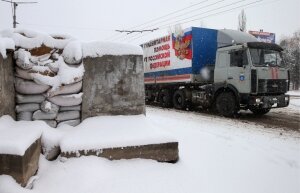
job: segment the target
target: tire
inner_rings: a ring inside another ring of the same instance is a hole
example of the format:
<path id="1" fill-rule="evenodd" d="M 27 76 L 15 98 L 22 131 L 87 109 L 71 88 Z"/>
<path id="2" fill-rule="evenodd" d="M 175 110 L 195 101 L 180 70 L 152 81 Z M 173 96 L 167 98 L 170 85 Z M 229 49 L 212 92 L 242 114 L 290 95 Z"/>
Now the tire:
<path id="1" fill-rule="evenodd" d="M 160 106 L 163 107 L 168 108 L 172 106 L 171 94 L 170 91 L 166 90 L 162 90 L 159 94 L 159 96 L 158 97 Z"/>
<path id="2" fill-rule="evenodd" d="M 258 115 L 263 115 L 268 113 L 271 109 L 272 108 L 261 108 L 253 107 L 248 109 L 251 111 L 252 111 L 253 114 Z"/>
<path id="3" fill-rule="evenodd" d="M 176 109 L 185 109 L 187 107 L 187 103 L 185 94 L 183 90 L 177 90 L 173 95 L 173 104 Z"/>
<path id="4" fill-rule="evenodd" d="M 237 102 L 233 93 L 229 92 L 223 92 L 218 95 L 215 102 L 217 112 L 225 117 L 233 117 L 237 114 L 238 110 Z"/>
<path id="5" fill-rule="evenodd" d="M 146 102 L 153 102 L 155 100 L 155 96 L 153 95 L 153 91 L 150 90 L 146 90 L 145 95 Z"/>

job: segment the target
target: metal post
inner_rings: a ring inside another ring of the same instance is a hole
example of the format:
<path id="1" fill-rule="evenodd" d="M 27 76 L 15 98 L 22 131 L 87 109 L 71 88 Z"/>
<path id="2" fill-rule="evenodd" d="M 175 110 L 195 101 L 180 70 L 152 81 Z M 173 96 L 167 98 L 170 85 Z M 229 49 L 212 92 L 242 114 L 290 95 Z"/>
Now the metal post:
<path id="1" fill-rule="evenodd" d="M 16 18 L 16 12 L 17 4 L 15 1 L 13 4 L 13 28 L 16 28 L 16 23 L 17 25 Z"/>

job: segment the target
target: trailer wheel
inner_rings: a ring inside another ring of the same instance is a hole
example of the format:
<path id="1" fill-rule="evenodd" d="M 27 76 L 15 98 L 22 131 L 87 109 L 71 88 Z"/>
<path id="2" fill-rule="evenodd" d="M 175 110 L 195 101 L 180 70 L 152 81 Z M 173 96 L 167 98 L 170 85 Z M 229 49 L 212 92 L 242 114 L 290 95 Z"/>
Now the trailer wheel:
<path id="1" fill-rule="evenodd" d="M 153 95 L 153 91 L 150 90 L 146 90 L 145 95 L 146 102 L 153 102 L 155 100 L 155 96 Z"/>
<path id="2" fill-rule="evenodd" d="M 256 107 L 253 107 L 249 108 L 250 112 L 251 110 L 253 114 L 258 115 L 263 115 L 268 113 L 271 109 L 272 108 L 262 108 Z"/>
<path id="3" fill-rule="evenodd" d="M 172 106 L 171 95 L 170 91 L 168 90 L 162 90 L 159 94 L 158 99 L 159 97 L 159 103 L 161 107 L 165 107 L 168 108 Z"/>
<path id="4" fill-rule="evenodd" d="M 173 103 L 175 108 L 178 109 L 184 109 L 188 106 L 187 105 L 185 94 L 183 90 L 179 90 L 175 91 L 175 92 L 173 96 Z"/>
<path id="5" fill-rule="evenodd" d="M 224 92 L 222 93 L 221 93 L 217 96 L 216 101 L 215 103 L 217 112 L 222 115 L 226 117 L 232 117 L 236 114 L 237 114 L 238 109 L 236 100 L 234 94 L 231 92 Z"/>

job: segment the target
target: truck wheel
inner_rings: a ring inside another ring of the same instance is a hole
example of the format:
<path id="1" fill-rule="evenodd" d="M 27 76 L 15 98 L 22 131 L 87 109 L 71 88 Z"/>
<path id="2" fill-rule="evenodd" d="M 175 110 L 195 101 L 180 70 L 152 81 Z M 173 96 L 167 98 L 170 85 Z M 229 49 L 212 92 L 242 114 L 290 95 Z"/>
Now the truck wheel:
<path id="1" fill-rule="evenodd" d="M 159 94 L 159 103 L 161 107 L 165 107 L 167 108 L 172 106 L 171 95 L 170 91 L 166 90 L 162 90 Z"/>
<path id="2" fill-rule="evenodd" d="M 175 91 L 175 92 L 173 96 L 173 103 L 175 108 L 178 109 L 185 109 L 187 105 L 185 94 L 183 90 L 179 90 Z"/>
<path id="3" fill-rule="evenodd" d="M 271 109 L 272 108 L 263 108 L 253 107 L 248 109 L 251 111 L 252 111 L 253 114 L 258 115 L 263 115 L 268 113 Z"/>
<path id="4" fill-rule="evenodd" d="M 215 102 L 217 112 L 226 117 L 233 117 L 237 112 L 238 111 L 237 104 L 234 94 L 230 92 L 225 92 L 220 94 L 219 94 L 216 99 L 216 104 Z"/>
<path id="5" fill-rule="evenodd" d="M 147 90 L 146 90 L 145 94 L 146 102 L 153 102 L 155 100 L 155 96 L 153 95 L 153 91 Z"/>

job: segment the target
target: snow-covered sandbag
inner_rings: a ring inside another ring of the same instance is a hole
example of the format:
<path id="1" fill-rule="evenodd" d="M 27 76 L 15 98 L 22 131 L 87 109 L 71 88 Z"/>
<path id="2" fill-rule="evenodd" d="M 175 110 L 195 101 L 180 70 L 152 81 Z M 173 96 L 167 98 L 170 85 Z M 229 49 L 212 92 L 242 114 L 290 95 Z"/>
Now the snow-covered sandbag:
<path id="1" fill-rule="evenodd" d="M 48 101 L 43 101 L 41 104 L 41 109 L 43 112 L 50 113 L 57 113 L 59 110 L 59 106 L 56 105 Z"/>
<path id="2" fill-rule="evenodd" d="M 33 113 L 31 112 L 21 112 L 17 114 L 17 121 L 22 121 L 20 120 L 28 121 L 32 121 L 32 117 Z"/>
<path id="3" fill-rule="evenodd" d="M 59 106 L 73 106 L 78 105 L 82 103 L 82 93 L 78 93 L 80 94 L 66 95 L 60 95 L 52 97 L 47 98 L 49 101 Z"/>
<path id="4" fill-rule="evenodd" d="M 57 60 L 51 63 L 46 64 L 47 68 L 48 66 L 49 68 L 52 72 L 56 72 L 56 74 L 59 70 L 59 63 L 57 61 L 59 57 L 56 59 Z"/>
<path id="5" fill-rule="evenodd" d="M 31 73 L 31 77 L 32 76 L 34 82 L 41 85 L 47 85 L 55 88 L 59 87 L 61 83 L 60 82 L 59 77 L 57 76 L 52 77 L 43 75 L 39 73 Z"/>
<path id="6" fill-rule="evenodd" d="M 63 121 L 75 119 L 79 119 L 80 117 L 80 111 L 64 111 L 66 112 L 62 112 L 58 113 L 56 120 L 59 121 Z"/>
<path id="7" fill-rule="evenodd" d="M 31 69 L 34 64 L 30 61 L 31 56 L 30 52 L 29 52 L 24 49 L 20 49 L 14 52 L 14 57 L 16 60 L 16 65 L 25 70 Z"/>
<path id="8" fill-rule="evenodd" d="M 53 60 L 48 59 L 51 57 L 51 53 L 48 53 L 43 55 L 37 56 L 33 56 L 30 58 L 31 62 L 32 62 L 37 65 L 45 65 L 45 63 L 49 63 Z"/>
<path id="9" fill-rule="evenodd" d="M 81 105 L 77 105 L 75 106 L 71 106 L 61 107 L 60 110 L 61 112 L 66 111 L 80 111 L 81 109 Z"/>
<path id="10" fill-rule="evenodd" d="M 80 82 L 68 85 L 62 86 L 61 86 L 58 88 L 54 90 L 50 90 L 47 92 L 47 96 L 50 97 L 57 96 L 55 95 L 70 94 L 75 94 L 81 91 L 82 87 L 82 81 L 80 81 Z"/>
<path id="11" fill-rule="evenodd" d="M 51 69 L 47 66 L 33 66 L 31 70 L 30 69 L 29 73 L 38 73 L 42 75 L 47 76 L 53 77 L 57 74 L 55 72 L 51 71 Z"/>
<path id="12" fill-rule="evenodd" d="M 41 85 L 34 83 L 36 82 L 31 81 L 27 81 L 23 79 L 19 78 L 16 78 L 15 83 L 15 87 L 17 92 L 23 94 L 40 94 L 45 92 L 51 87 L 47 85 Z"/>
<path id="13" fill-rule="evenodd" d="M 18 104 L 25 103 L 40 103 L 44 101 L 45 100 L 45 96 L 41 95 L 26 95 L 16 94 L 16 103 L 20 103 Z"/>
<path id="14" fill-rule="evenodd" d="M 16 67 L 16 71 L 15 75 L 20 78 L 27 80 L 32 80 L 32 78 L 28 70 L 25 70 L 18 67 Z"/>
<path id="15" fill-rule="evenodd" d="M 18 113 L 27 111 L 28 112 L 33 112 L 40 109 L 40 105 L 36 103 L 29 103 L 27 104 L 21 104 L 16 106 L 16 112 Z"/>
<path id="16" fill-rule="evenodd" d="M 79 41 L 72 41 L 68 43 L 64 49 L 62 55 L 64 59 L 64 61 L 68 64 L 81 64 L 82 62 L 82 49 L 81 42 Z"/>
<path id="17" fill-rule="evenodd" d="M 47 123 L 45 124 L 47 124 L 51 127 L 56 128 L 57 124 L 58 123 L 54 120 L 41 120 Z"/>
<path id="18" fill-rule="evenodd" d="M 34 112 L 33 115 L 33 120 L 51 120 L 56 118 L 57 114 L 58 113 L 46 113 L 40 110 L 38 110 Z"/>
<path id="19" fill-rule="evenodd" d="M 76 126 L 80 124 L 80 119 L 77 119 L 73 120 L 63 121 L 58 124 L 57 127 L 59 127 L 63 125 L 67 125 L 75 127 Z"/>

